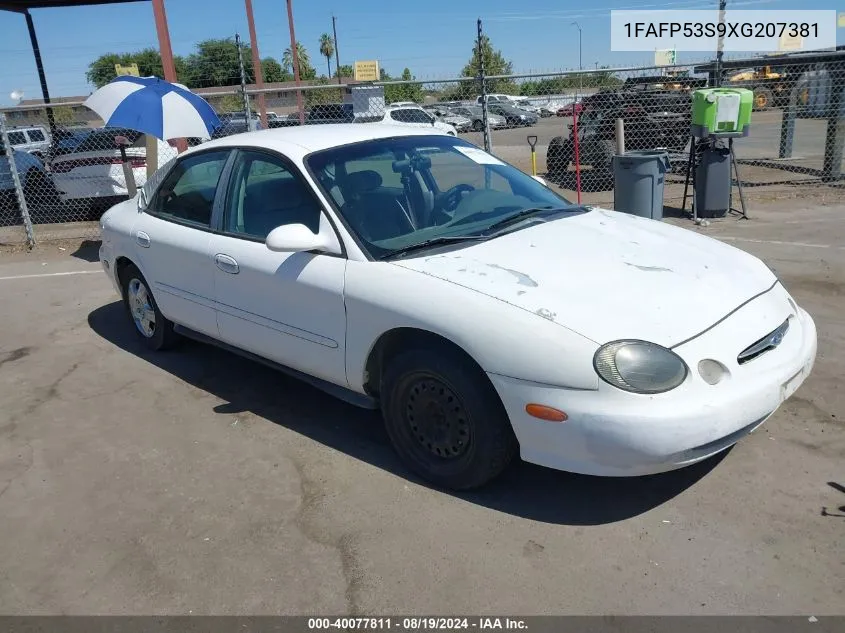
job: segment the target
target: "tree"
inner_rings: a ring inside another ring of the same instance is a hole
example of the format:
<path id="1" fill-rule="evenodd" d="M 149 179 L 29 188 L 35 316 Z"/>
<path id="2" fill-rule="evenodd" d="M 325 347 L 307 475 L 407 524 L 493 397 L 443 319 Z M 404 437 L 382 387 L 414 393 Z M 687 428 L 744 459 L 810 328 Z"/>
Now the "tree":
<path id="1" fill-rule="evenodd" d="M 233 38 L 206 40 L 198 43 L 195 52 L 185 58 L 177 56 L 173 59 L 178 82 L 185 84 L 190 88 L 237 85 L 241 83 L 238 48 Z M 159 52 L 151 48 L 131 53 L 110 53 L 99 57 L 90 64 L 85 77 L 98 88 L 115 78 L 115 64 L 127 65 L 133 63 L 138 64 L 140 76 L 149 76 L 164 77 L 163 68 Z M 266 57 L 261 62 L 265 80 L 269 82 L 287 81 L 290 77 L 285 72 L 279 62 L 271 57 Z M 247 83 L 255 82 L 251 46 L 242 44 L 240 54 L 243 60 Z"/>
<path id="2" fill-rule="evenodd" d="M 349 65 L 342 65 L 335 71 L 335 77 L 346 78 L 350 79 L 354 77 L 354 70 L 353 66 Z"/>
<path id="3" fill-rule="evenodd" d="M 217 110 L 221 112 L 242 112 L 244 109 L 244 102 L 242 96 L 237 94 L 224 95 L 220 100 L 219 99 Z"/>
<path id="4" fill-rule="evenodd" d="M 73 110 L 70 106 L 62 106 L 53 108 L 53 115 L 56 125 L 63 126 L 69 125 L 75 122 L 75 116 Z"/>
<path id="5" fill-rule="evenodd" d="M 305 80 L 313 80 L 316 76 L 316 71 L 311 64 L 311 60 L 306 48 L 299 41 L 296 45 L 299 68 L 300 79 Z M 290 46 L 284 50 L 282 61 L 282 66 L 293 74 L 293 57 Z"/>
<path id="6" fill-rule="evenodd" d="M 232 38 L 224 39 L 210 39 L 197 43 L 197 52 L 190 55 L 186 60 L 187 70 L 187 86 L 192 87 L 207 87 L 236 85 L 241 83 L 238 47 Z M 248 63 L 248 76 L 252 75 L 251 52 L 247 50 L 244 57 L 245 69 Z"/>
<path id="7" fill-rule="evenodd" d="M 109 53 L 101 56 L 89 64 L 89 68 L 86 74 L 86 79 L 98 89 L 116 78 L 115 64 L 119 64 L 125 66 L 137 63 L 140 76 L 154 76 L 164 78 L 163 67 L 159 52 L 151 47 L 132 53 Z M 178 81 L 185 83 L 186 77 L 186 62 L 184 58 L 177 56 L 173 58 Z"/>
<path id="8" fill-rule="evenodd" d="M 505 58 L 500 50 L 494 49 L 488 36 L 481 37 L 481 48 L 477 40 L 474 44 L 471 57 L 463 69 L 461 75 L 465 77 L 475 77 L 479 75 L 482 56 L 484 61 L 485 75 L 509 75 L 513 73 L 512 63 Z M 487 93 L 507 93 L 517 90 L 514 81 L 507 79 L 498 79 L 494 80 L 487 80 Z M 470 97 L 474 90 L 480 91 L 480 87 L 470 82 L 461 82 L 457 92 L 466 93 L 462 98 Z"/>
<path id="9" fill-rule="evenodd" d="M 424 99 L 421 84 L 417 83 L 403 83 L 401 84 L 389 84 L 384 87 L 385 96 L 385 100 L 389 103 L 400 101 L 412 101 L 416 103 L 421 103 Z M 401 78 L 402 81 L 411 81 L 415 79 L 409 68 L 404 68 Z M 389 77 L 384 81 L 389 81 Z"/>
<path id="10" fill-rule="evenodd" d="M 334 41 L 331 35 L 325 33 L 320 36 L 319 46 L 320 53 L 326 58 L 328 70 L 327 77 L 331 77 L 331 58 L 334 53 Z"/>
<path id="11" fill-rule="evenodd" d="M 261 60 L 262 71 L 264 80 L 269 83 L 272 82 L 280 82 L 289 81 L 291 77 L 277 60 L 271 57 L 268 57 Z"/>

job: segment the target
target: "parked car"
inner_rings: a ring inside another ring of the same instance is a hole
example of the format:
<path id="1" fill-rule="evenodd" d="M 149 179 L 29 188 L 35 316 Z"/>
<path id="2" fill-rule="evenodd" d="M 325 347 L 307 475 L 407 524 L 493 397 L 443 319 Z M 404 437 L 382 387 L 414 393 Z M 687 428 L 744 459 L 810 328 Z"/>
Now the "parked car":
<path id="1" fill-rule="evenodd" d="M 428 128 L 429 129 L 433 127 L 448 134 L 457 135 L 457 129 L 452 125 L 438 121 L 435 117 L 427 113 L 422 107 L 418 106 L 388 107 L 383 112 L 373 117 L 361 118 L 362 123 L 378 122 L 393 125 Z"/>
<path id="2" fill-rule="evenodd" d="M 221 138 L 229 135 L 241 133 L 249 131 L 258 130 L 262 128 L 258 113 L 252 113 L 251 128 L 244 112 L 235 112 L 233 113 L 223 113 L 218 115 L 222 125 L 215 129 L 211 136 L 212 139 Z"/>
<path id="3" fill-rule="evenodd" d="M 458 133 L 469 132 L 472 128 L 472 122 L 470 118 L 455 112 L 451 109 L 444 106 L 436 105 L 423 106 L 423 110 L 440 122 L 452 125 Z"/>
<path id="4" fill-rule="evenodd" d="M 36 223 L 48 221 L 57 201 L 54 188 L 41 160 L 33 154 L 11 148 L 7 150 L 4 146 L 2 138 L 0 138 L 0 226 L 11 226 L 24 223 L 23 222 L 8 153 L 12 152 L 17 174 L 19 178 L 31 220 Z"/>
<path id="5" fill-rule="evenodd" d="M 596 177 L 610 183 L 612 158 L 616 150 L 616 119 L 623 118 L 625 126 L 626 150 L 664 149 L 670 152 L 683 153 L 689 143 L 692 105 L 691 91 L 685 90 L 652 89 L 648 83 L 638 84 L 629 81 L 623 89 L 603 91 L 586 97 L 582 100 L 583 109 L 578 118 L 579 152 L 579 162 L 599 170 Z M 568 137 L 559 136 L 551 139 L 547 151 L 547 166 L 551 175 L 565 170 L 574 159 L 574 130 L 571 124 Z"/>
<path id="6" fill-rule="evenodd" d="M 268 112 L 268 127 L 272 129 L 274 128 L 294 126 L 300 125 L 300 120 L 298 111 L 281 116 L 274 113 L 274 117 L 270 117 Z"/>
<path id="7" fill-rule="evenodd" d="M 455 113 L 470 119 L 473 131 L 480 132 L 484 130 L 483 118 L 483 114 L 481 106 L 473 105 L 475 106 L 458 106 L 451 109 Z M 493 113 L 488 110 L 488 122 L 491 129 L 501 129 L 507 127 L 507 120 L 503 116 Z"/>
<path id="8" fill-rule="evenodd" d="M 51 142 L 51 137 L 45 126 L 20 126 L 7 130 L 10 145 L 16 150 L 32 154 L 42 160 L 50 148 Z"/>
<path id="9" fill-rule="evenodd" d="M 327 124 L 352 123 L 355 119 L 353 104 L 349 103 L 332 103 L 328 104 L 320 104 L 314 105 L 305 117 L 306 124 Z"/>
<path id="10" fill-rule="evenodd" d="M 584 106 L 581 101 L 576 101 L 563 106 L 556 111 L 556 116 L 561 117 L 572 117 L 576 112 L 579 116 L 583 112 Z"/>
<path id="11" fill-rule="evenodd" d="M 120 149 L 114 138 L 124 136 L 130 143 L 126 150 L 136 185 L 140 187 L 147 181 L 146 137 L 138 131 L 120 128 L 99 128 L 89 131 L 80 141 L 76 138 L 70 141 L 72 145 L 53 156 L 49 165 L 53 182 L 62 201 L 81 200 L 92 201 L 103 198 L 106 204 L 113 203 L 113 199 L 128 196 L 128 191 Z M 157 140 L 158 154 L 158 165 L 164 165 L 177 151 L 164 141 Z"/>
<path id="12" fill-rule="evenodd" d="M 539 114 L 541 118 L 546 118 L 550 117 L 555 116 L 557 111 L 563 105 L 557 101 L 546 101 L 537 106 L 539 110 Z"/>
<path id="13" fill-rule="evenodd" d="M 542 116 L 541 108 L 531 103 L 526 99 L 522 99 L 513 102 L 514 107 L 516 107 L 527 112 L 529 112 L 538 116 Z"/>
<path id="14" fill-rule="evenodd" d="M 488 94 L 486 96 L 488 104 L 499 103 L 514 105 L 516 101 L 521 98 L 503 94 Z M 476 97 L 476 105 L 481 105 L 483 102 L 483 97 L 480 95 Z"/>
<path id="15" fill-rule="evenodd" d="M 604 209 L 574 205 L 531 176 L 459 138 L 419 129 L 382 125 L 341 125 L 282 129 L 226 137 L 186 151 L 153 178 L 136 199 L 116 205 L 102 217 L 101 266 L 126 305 L 127 324 L 149 350 L 166 350 L 185 336 L 216 345 L 288 372 L 346 401 L 381 411 L 390 441 L 406 467 L 436 485 L 458 490 L 479 487 L 499 475 L 515 457 L 549 467 L 600 476 L 635 476 L 680 468 L 724 451 L 761 425 L 810 375 L 817 351 L 816 325 L 761 260 L 723 242 L 677 226 Z"/>
<path id="16" fill-rule="evenodd" d="M 516 127 L 536 125 L 539 119 L 538 115 L 528 112 L 512 106 L 501 103 L 490 103 L 488 106 L 488 111 L 501 116 L 506 119 L 507 127 L 511 128 Z"/>

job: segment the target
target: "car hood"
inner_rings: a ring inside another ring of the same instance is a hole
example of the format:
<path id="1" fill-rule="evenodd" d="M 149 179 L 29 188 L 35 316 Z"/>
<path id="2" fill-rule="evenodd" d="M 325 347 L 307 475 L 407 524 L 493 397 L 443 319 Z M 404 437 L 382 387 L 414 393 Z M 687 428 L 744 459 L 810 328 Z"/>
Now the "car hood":
<path id="1" fill-rule="evenodd" d="M 745 252 L 689 230 L 656 221 L 602 209 L 594 209 L 586 213 L 538 223 L 491 240 L 475 243 L 445 253 L 392 261 L 396 265 L 480 292 L 569 328 L 599 344 L 623 338 L 643 339 L 669 347 L 695 336 L 755 296 L 771 288 L 777 279 L 764 263 Z"/>

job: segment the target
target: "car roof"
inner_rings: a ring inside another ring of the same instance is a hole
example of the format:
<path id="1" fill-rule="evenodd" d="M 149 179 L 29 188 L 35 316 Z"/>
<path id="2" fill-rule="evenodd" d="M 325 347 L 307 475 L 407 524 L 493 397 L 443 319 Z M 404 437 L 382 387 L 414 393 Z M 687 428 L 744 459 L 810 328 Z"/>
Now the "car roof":
<path id="1" fill-rule="evenodd" d="M 280 152 L 291 158 L 301 158 L 309 153 L 353 143 L 383 138 L 436 135 L 442 135 L 437 128 L 418 128 L 399 126 L 374 122 L 372 123 L 351 123 L 297 126 L 268 129 L 231 135 L 203 143 L 188 150 L 184 155 L 213 148 L 226 148 L 243 146 L 272 149 Z"/>

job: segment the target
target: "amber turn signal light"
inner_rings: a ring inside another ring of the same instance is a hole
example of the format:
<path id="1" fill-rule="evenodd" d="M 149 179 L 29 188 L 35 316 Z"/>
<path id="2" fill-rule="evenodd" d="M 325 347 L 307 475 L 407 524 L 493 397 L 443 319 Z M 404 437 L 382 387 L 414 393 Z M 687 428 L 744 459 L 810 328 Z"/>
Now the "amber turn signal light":
<path id="1" fill-rule="evenodd" d="M 533 417 L 548 421 L 561 422 L 567 421 L 568 417 L 566 413 L 560 410 L 548 406 L 532 403 L 526 405 L 525 409 L 527 413 Z"/>

